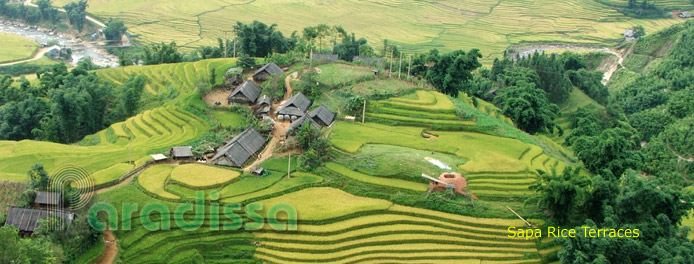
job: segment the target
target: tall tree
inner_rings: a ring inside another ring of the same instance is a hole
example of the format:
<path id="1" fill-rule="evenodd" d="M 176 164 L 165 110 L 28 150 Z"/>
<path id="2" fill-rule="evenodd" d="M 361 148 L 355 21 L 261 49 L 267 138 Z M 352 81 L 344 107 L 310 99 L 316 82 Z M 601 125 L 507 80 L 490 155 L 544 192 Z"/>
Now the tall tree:
<path id="1" fill-rule="evenodd" d="M 467 53 L 461 50 L 456 51 L 439 56 L 434 66 L 428 68 L 427 75 L 427 79 L 441 92 L 457 98 L 459 92 L 463 90 L 464 88 L 472 78 L 472 71 L 482 66 L 478 59 L 483 57 L 482 56 L 478 49 L 472 49 Z"/>
<path id="2" fill-rule="evenodd" d="M 117 19 L 110 18 L 106 26 L 103 31 L 104 34 L 106 39 L 109 40 L 120 42 L 122 38 L 122 36 L 127 30 L 127 28 L 121 20 Z"/>
<path id="3" fill-rule="evenodd" d="M 71 25 L 73 25 L 80 33 L 83 29 L 84 25 L 86 21 L 86 16 L 87 0 L 81 0 L 78 2 L 71 2 L 64 6 L 68 19 Z"/>
<path id="4" fill-rule="evenodd" d="M 549 102 L 548 101 L 543 90 L 535 88 L 534 84 L 522 80 L 517 82 L 516 86 L 509 87 L 501 91 L 494 101 L 502 110 L 505 115 L 509 116 L 520 129 L 532 134 L 539 132 L 552 131 L 557 126 L 554 120 L 559 109 L 556 105 Z"/>

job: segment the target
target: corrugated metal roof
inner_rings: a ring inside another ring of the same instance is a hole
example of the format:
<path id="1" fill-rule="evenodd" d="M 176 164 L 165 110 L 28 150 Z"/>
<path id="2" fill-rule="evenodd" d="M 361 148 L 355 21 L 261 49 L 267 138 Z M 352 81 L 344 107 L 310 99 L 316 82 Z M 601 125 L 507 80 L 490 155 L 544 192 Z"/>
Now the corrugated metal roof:
<path id="1" fill-rule="evenodd" d="M 266 72 L 271 75 L 276 74 L 280 74 L 278 75 L 284 74 L 284 71 L 277 65 L 273 62 L 270 62 L 262 67 L 257 71 L 254 74 L 254 76 L 257 75 L 262 72 Z"/>
<path id="2" fill-rule="evenodd" d="M 254 154 L 261 150 L 267 140 L 258 132 L 253 128 L 249 128 L 236 136 L 224 146 L 218 150 L 217 154 L 212 159 L 213 162 L 219 158 L 226 157 L 230 159 L 236 166 L 240 167 Z"/>
<path id="3" fill-rule="evenodd" d="M 299 92 L 299 93 L 287 100 L 284 104 L 280 110 L 280 111 L 284 108 L 294 107 L 299 109 L 300 111 L 304 112 L 308 110 L 312 103 L 309 99 Z"/>
<path id="4" fill-rule="evenodd" d="M 38 192 L 37 191 L 36 196 L 34 203 L 40 204 L 43 205 L 59 205 L 61 201 L 62 197 L 60 193 L 54 192 Z"/>
<path id="5" fill-rule="evenodd" d="M 262 106 L 263 105 L 271 106 L 272 105 L 272 101 L 271 98 L 266 95 L 264 95 L 258 100 L 257 104 Z"/>
<path id="6" fill-rule="evenodd" d="M 328 126 L 334 121 L 335 115 L 335 114 L 328 109 L 328 108 L 323 105 L 321 105 L 317 108 L 316 108 L 308 113 L 309 118 L 315 118 L 317 117 L 324 123 Z"/>
<path id="7" fill-rule="evenodd" d="M 193 157 L 192 148 L 191 146 L 182 146 L 180 147 L 176 147 L 172 148 L 172 154 L 174 158 L 182 158 Z"/>
<path id="8" fill-rule="evenodd" d="M 259 87 L 252 81 L 248 80 L 238 87 L 230 94 L 228 98 L 230 99 L 240 94 L 241 94 L 249 100 L 250 101 L 255 103 L 262 91 L 263 90 Z"/>
<path id="9" fill-rule="evenodd" d="M 308 123 L 315 128 L 319 129 L 322 127 L 311 118 L 307 118 L 307 116 L 304 116 L 291 123 L 286 132 L 286 136 L 294 133 L 296 129 L 297 129 L 304 125 L 304 123 Z"/>
<path id="10" fill-rule="evenodd" d="M 5 225 L 11 225 L 15 227 L 21 231 L 28 232 L 33 232 L 38 226 L 39 222 L 38 220 L 44 219 L 48 217 L 48 215 L 55 215 L 64 219 L 69 223 L 73 220 L 74 216 L 72 213 L 64 211 L 54 210 L 46 210 L 27 208 L 11 207 L 8 213 L 6 220 Z"/>

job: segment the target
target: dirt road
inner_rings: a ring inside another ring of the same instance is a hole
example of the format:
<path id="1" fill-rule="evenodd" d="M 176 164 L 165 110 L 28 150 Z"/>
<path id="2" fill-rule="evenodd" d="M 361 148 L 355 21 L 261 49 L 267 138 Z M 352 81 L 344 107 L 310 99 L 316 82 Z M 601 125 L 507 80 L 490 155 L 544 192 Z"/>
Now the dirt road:
<path id="1" fill-rule="evenodd" d="M 11 62 L 5 63 L 1 63 L 0 66 L 8 66 L 22 63 L 37 60 L 41 58 L 47 52 L 55 48 L 61 49 L 60 48 L 60 47 L 56 45 L 53 46 L 47 47 L 45 47 L 40 49 L 36 52 L 32 58 Z"/>
<path id="2" fill-rule="evenodd" d="M 292 96 L 293 90 L 291 83 L 292 80 L 297 80 L 298 72 L 294 72 L 285 78 L 285 83 L 286 91 L 284 95 L 283 100 L 280 104 L 274 105 L 273 106 L 270 112 L 270 116 L 275 122 L 272 134 L 272 138 L 265 148 L 261 153 L 259 158 L 254 162 L 246 167 L 243 171 L 249 172 L 253 167 L 257 166 L 266 160 L 273 156 L 275 150 L 280 141 L 280 139 L 284 137 L 289 126 L 289 124 L 283 121 L 279 121 L 275 113 L 275 112 L 279 106 Z"/>
<path id="3" fill-rule="evenodd" d="M 103 233 L 103 237 L 105 244 L 104 250 L 98 262 L 98 263 L 103 264 L 112 264 L 114 261 L 118 253 L 117 241 L 111 230 L 105 230 Z"/>

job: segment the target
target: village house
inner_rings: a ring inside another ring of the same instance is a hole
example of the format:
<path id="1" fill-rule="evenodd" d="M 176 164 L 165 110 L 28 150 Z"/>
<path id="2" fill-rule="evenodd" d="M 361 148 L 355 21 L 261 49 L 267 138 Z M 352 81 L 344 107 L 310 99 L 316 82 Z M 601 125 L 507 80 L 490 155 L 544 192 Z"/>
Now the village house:
<path id="1" fill-rule="evenodd" d="M 272 105 L 272 99 L 266 95 L 263 95 L 258 101 L 256 105 L 258 106 L 258 111 L 257 109 L 256 114 L 261 115 L 266 115 L 270 113 Z"/>
<path id="2" fill-rule="evenodd" d="M 678 16 L 681 18 L 691 18 L 692 16 L 691 12 L 689 11 L 684 11 L 686 12 L 681 12 Z"/>
<path id="3" fill-rule="evenodd" d="M 215 155 L 211 160 L 212 163 L 217 165 L 235 167 L 241 167 L 252 157 L 262 149 L 266 142 L 266 138 L 263 136 L 253 128 L 249 128 L 244 131 L 233 138 L 225 145 L 219 149 Z"/>
<path id="4" fill-rule="evenodd" d="M 311 118 L 306 116 L 302 116 L 302 117 L 291 123 L 291 124 L 288 128 L 285 134 L 287 137 L 296 133 L 297 130 L 307 123 L 311 126 L 317 129 L 321 129 L 321 125 L 316 122 Z"/>
<path id="5" fill-rule="evenodd" d="M 67 224 L 71 224 L 75 217 L 74 213 L 58 210 L 35 209 L 31 208 L 10 207 L 5 223 L 5 225 L 13 226 L 18 229 L 21 236 L 31 236 L 39 224 L 40 220 L 46 219 L 49 216 L 56 216 Z"/>
<path id="6" fill-rule="evenodd" d="M 230 104 L 234 103 L 241 104 L 254 104 L 258 98 L 262 91 L 263 90 L 252 81 L 248 80 L 240 86 L 235 89 L 228 97 L 228 103 Z"/>
<path id="7" fill-rule="evenodd" d="M 626 41 L 630 41 L 635 40 L 635 34 L 633 29 L 628 29 L 623 33 L 623 37 L 624 35 Z"/>
<path id="8" fill-rule="evenodd" d="M 310 118 L 321 126 L 325 127 L 326 126 L 330 126 L 333 122 L 335 118 L 336 115 L 323 105 L 320 105 L 320 106 L 314 109 L 308 113 L 308 117 Z"/>
<path id="9" fill-rule="evenodd" d="M 50 208 L 58 208 L 62 203 L 62 197 L 60 193 L 56 192 L 37 192 L 36 195 L 34 202 L 33 207 L 37 208 L 41 208 L 45 209 Z"/>
<path id="10" fill-rule="evenodd" d="M 277 65 L 273 62 L 270 62 L 262 67 L 253 74 L 253 79 L 257 81 L 263 81 L 267 80 L 270 76 L 275 75 L 280 75 L 284 74 L 284 71 Z"/>
<path id="11" fill-rule="evenodd" d="M 177 147 L 173 147 L 170 151 L 170 157 L 174 160 L 190 160 L 194 157 L 191 146 L 181 146 Z"/>
<path id="12" fill-rule="evenodd" d="M 294 121 L 298 119 L 303 116 L 310 106 L 311 106 L 312 102 L 301 93 L 299 93 L 287 100 L 277 112 L 279 121 L 285 120 Z"/>

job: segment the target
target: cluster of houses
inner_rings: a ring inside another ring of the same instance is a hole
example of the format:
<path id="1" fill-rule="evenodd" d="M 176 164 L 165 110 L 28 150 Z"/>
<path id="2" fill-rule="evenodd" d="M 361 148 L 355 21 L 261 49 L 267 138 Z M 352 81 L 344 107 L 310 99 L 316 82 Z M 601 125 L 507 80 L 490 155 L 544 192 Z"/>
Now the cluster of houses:
<path id="1" fill-rule="evenodd" d="M 259 69 L 253 74 L 252 79 L 247 80 L 235 88 L 229 95 L 227 99 L 229 104 L 240 104 L 254 107 L 256 115 L 274 123 L 270 115 L 274 114 L 279 122 L 291 122 L 284 136 L 290 136 L 300 127 L 305 124 L 320 128 L 331 125 L 335 119 L 336 115 L 323 105 L 309 111 L 312 102 L 300 92 L 287 100 L 273 113 L 272 111 L 273 99 L 266 95 L 262 95 L 262 89 L 256 82 L 266 81 L 270 76 L 284 74 L 283 70 L 274 63 L 269 63 Z M 261 151 L 268 140 L 264 136 L 253 128 L 248 128 L 227 142 L 224 146 L 217 148 L 216 152 L 208 162 L 217 165 L 233 167 L 241 167 Z M 171 159 L 181 161 L 192 161 L 194 157 L 191 146 L 173 147 L 169 153 Z M 316 59 L 337 60 L 337 55 L 323 54 L 327 56 L 316 57 Z M 162 154 L 161 159 L 165 158 Z M 313 54 L 316 56 L 321 54 Z"/>
<path id="2" fill-rule="evenodd" d="M 23 236 L 31 236 L 39 225 L 40 221 L 46 219 L 50 216 L 54 216 L 61 221 L 69 225 L 75 218 L 75 214 L 69 211 L 60 209 L 62 204 L 62 197 L 60 193 L 56 192 L 37 192 L 36 196 L 31 208 L 15 207 L 10 207 L 6 218 L 5 225 L 13 226 L 19 230 L 19 234 Z"/>

